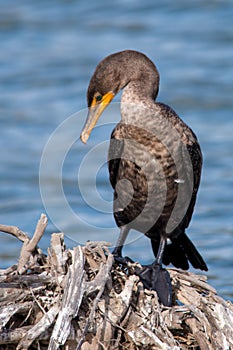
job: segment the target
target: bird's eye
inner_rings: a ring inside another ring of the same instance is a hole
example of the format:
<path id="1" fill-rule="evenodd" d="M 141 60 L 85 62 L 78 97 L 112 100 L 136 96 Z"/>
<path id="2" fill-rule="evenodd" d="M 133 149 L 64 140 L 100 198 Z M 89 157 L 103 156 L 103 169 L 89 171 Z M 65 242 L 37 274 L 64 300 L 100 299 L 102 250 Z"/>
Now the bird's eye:
<path id="1" fill-rule="evenodd" d="M 97 95 L 95 98 L 97 102 L 101 101 L 102 99 L 102 95 Z"/>

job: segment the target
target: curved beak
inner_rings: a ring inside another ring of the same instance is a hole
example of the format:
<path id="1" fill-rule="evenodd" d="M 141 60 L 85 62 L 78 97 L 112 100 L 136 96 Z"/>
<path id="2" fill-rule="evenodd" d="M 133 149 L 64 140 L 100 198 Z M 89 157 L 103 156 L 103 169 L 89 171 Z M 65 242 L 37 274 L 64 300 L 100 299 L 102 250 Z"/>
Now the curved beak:
<path id="1" fill-rule="evenodd" d="M 89 109 L 88 115 L 85 124 L 81 133 L 80 138 L 83 143 L 86 143 L 88 139 L 100 116 L 103 112 L 106 107 L 107 107 L 114 97 L 114 93 L 110 91 L 103 96 L 100 102 L 97 102 L 95 98 L 93 100 Z"/>

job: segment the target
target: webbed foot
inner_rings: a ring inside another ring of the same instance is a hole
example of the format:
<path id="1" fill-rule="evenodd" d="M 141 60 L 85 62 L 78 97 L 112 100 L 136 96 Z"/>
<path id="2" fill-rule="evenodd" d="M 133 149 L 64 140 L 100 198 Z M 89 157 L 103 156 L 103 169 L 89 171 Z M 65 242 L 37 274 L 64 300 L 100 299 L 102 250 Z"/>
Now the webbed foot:
<path id="1" fill-rule="evenodd" d="M 140 268 L 136 269 L 135 273 L 139 276 L 141 281 L 146 289 L 155 290 L 157 293 L 160 302 L 165 306 L 171 306 L 172 302 L 172 288 L 171 283 L 170 276 L 167 270 L 163 268 L 161 264 L 156 263 L 152 263 L 154 264 L 143 266 L 141 270 Z"/>

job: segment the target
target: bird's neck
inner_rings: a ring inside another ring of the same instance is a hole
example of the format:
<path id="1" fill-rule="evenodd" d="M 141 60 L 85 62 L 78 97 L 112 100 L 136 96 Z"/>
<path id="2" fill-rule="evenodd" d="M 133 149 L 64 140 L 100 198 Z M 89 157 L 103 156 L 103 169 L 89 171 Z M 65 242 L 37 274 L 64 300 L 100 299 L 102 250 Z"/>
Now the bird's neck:
<path id="1" fill-rule="evenodd" d="M 142 84 L 142 82 L 132 81 L 123 89 L 121 100 L 121 112 L 122 122 L 128 123 L 132 121 L 135 121 L 135 117 L 142 114 L 143 109 L 155 109 L 155 104 L 153 90 L 150 86 L 146 84 Z"/>
<path id="2" fill-rule="evenodd" d="M 122 95 L 121 102 L 132 103 L 145 103 L 143 104 L 153 103 L 157 95 L 154 90 L 154 85 L 150 84 L 146 81 L 134 80 L 135 81 L 131 81 L 124 87 Z"/>

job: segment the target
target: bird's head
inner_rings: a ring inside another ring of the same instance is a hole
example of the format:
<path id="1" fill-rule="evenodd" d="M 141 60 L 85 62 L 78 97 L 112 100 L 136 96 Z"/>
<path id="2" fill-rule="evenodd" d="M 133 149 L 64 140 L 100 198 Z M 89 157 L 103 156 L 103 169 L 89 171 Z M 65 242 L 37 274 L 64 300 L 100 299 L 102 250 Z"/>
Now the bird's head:
<path id="1" fill-rule="evenodd" d="M 125 50 L 108 56 L 98 64 L 90 81 L 87 93 L 87 102 L 89 110 L 88 116 L 85 124 L 80 136 L 82 142 L 86 143 L 92 130 L 96 124 L 100 116 L 118 92 L 122 89 L 131 81 L 137 81 L 144 82 L 149 88 L 150 86 L 149 82 L 151 81 L 151 97 L 155 98 L 158 92 L 159 76 L 157 69 L 151 60 L 143 54 L 139 52 L 131 50 Z"/>

